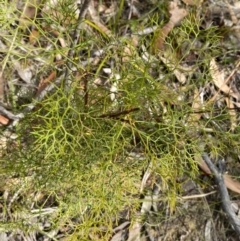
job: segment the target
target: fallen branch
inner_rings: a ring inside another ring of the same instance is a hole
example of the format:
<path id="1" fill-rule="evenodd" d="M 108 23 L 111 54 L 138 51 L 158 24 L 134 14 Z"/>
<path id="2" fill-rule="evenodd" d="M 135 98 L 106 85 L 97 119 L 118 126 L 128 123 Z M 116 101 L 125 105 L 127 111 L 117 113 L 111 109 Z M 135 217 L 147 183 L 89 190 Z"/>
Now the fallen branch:
<path id="1" fill-rule="evenodd" d="M 228 192 L 225 184 L 225 180 L 224 176 L 220 173 L 219 172 L 210 159 L 206 153 L 204 153 L 202 157 L 213 175 L 219 191 L 219 193 L 221 197 L 222 205 L 223 209 L 227 215 L 230 222 L 239 236 L 240 236 L 240 220 L 239 220 L 231 207 L 231 203 L 230 201 Z"/>
<path id="2" fill-rule="evenodd" d="M 227 174 L 223 174 L 223 177 L 226 187 L 230 190 L 236 193 L 240 194 L 240 182 L 235 181 L 231 176 Z M 202 158 L 203 157 L 199 157 L 195 156 L 195 160 L 197 161 L 198 165 L 201 169 L 205 173 L 209 175 L 213 174 L 212 173 L 208 166 Z"/>

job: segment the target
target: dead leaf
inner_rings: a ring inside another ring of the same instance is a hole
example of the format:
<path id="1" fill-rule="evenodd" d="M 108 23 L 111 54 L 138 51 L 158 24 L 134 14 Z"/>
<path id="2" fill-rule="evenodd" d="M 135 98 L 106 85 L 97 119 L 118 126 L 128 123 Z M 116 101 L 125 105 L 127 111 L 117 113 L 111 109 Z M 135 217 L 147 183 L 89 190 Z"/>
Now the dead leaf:
<path id="1" fill-rule="evenodd" d="M 155 33 L 155 34 L 152 45 L 152 52 L 155 53 L 160 50 L 163 49 L 163 46 L 165 39 L 169 33 L 174 27 L 177 24 L 188 14 L 186 10 L 178 7 L 176 2 L 170 2 L 169 7 L 169 11 L 171 15 L 169 22 L 162 28 L 157 30 Z"/>
<path id="2" fill-rule="evenodd" d="M 178 80 L 181 84 L 185 84 L 186 82 L 186 78 L 185 74 L 181 73 L 178 69 L 176 69 L 177 64 L 176 66 L 173 61 L 163 57 L 162 55 L 161 57 L 160 57 L 164 64 L 169 68 L 173 70 L 173 72 Z"/>
<path id="3" fill-rule="evenodd" d="M 154 53 L 155 53 L 159 50 L 163 49 L 163 47 L 165 39 L 173 27 L 174 27 L 172 23 L 170 22 L 166 24 L 162 29 L 158 29 L 155 33 L 154 40 L 153 40 L 151 52 Z"/>
<path id="4" fill-rule="evenodd" d="M 239 98 L 239 93 L 234 93 L 230 87 L 227 84 L 232 77 L 235 73 L 240 64 L 240 60 L 237 64 L 235 68 L 227 78 L 225 80 L 225 76 L 224 71 L 220 71 L 214 59 L 212 59 L 210 63 L 210 73 L 212 77 L 213 83 L 214 81 L 215 86 L 219 88 L 219 91 L 217 91 L 214 95 L 207 103 L 207 105 L 215 101 L 215 100 L 219 95 L 220 90 L 221 91 L 228 95 L 232 96 L 233 97 L 238 100 Z"/>
<path id="5" fill-rule="evenodd" d="M 135 53 L 136 55 L 136 50 L 135 48 L 138 44 L 138 37 L 136 36 L 132 37 L 131 39 L 124 48 L 123 53 L 122 61 L 125 62 L 131 61 L 130 60 L 134 55 Z"/>
<path id="6" fill-rule="evenodd" d="M 38 30 L 33 29 L 30 33 L 29 36 L 29 42 L 34 45 L 35 44 L 36 44 L 39 39 L 40 35 Z"/>
<path id="7" fill-rule="evenodd" d="M 169 23 L 170 22 L 171 22 L 175 25 L 174 26 L 180 22 L 183 18 L 187 16 L 187 14 L 188 14 L 186 10 L 182 8 L 179 8 L 176 2 L 170 2 L 169 7 L 169 11 L 171 15 Z"/>
<path id="8" fill-rule="evenodd" d="M 201 118 L 202 114 L 201 113 L 197 113 L 200 110 L 201 110 L 202 104 L 201 106 L 201 101 L 199 92 L 195 87 L 194 91 L 194 95 L 192 105 L 192 109 L 193 113 L 189 115 L 189 121 L 195 125 L 196 123 L 197 125 L 197 121 Z M 195 113 L 193 112 L 197 112 Z"/>
<path id="9" fill-rule="evenodd" d="M 226 94 L 230 94 L 231 93 L 231 89 L 230 88 L 225 82 L 225 76 L 224 71 L 220 71 L 216 63 L 215 59 L 212 59 L 210 63 L 210 73 L 212 77 L 212 79 L 216 87 L 217 87 L 223 92 Z"/>
<path id="10" fill-rule="evenodd" d="M 37 11 L 42 1 L 43 0 L 27 0 L 25 4 L 20 17 L 20 25 L 29 25 L 30 21 L 31 20 L 35 18 L 37 14 Z"/>
<path id="11" fill-rule="evenodd" d="M 42 78 L 39 84 L 38 89 L 36 96 L 39 96 L 44 89 L 46 88 L 49 83 L 53 81 L 56 77 L 56 71 L 52 71 L 54 72 L 51 72 L 47 78 L 43 79 Z"/>
<path id="12" fill-rule="evenodd" d="M 9 119 L 1 115 L 0 116 L 0 123 L 4 125 L 7 125 L 9 121 Z"/>
<path id="13" fill-rule="evenodd" d="M 32 72 L 30 68 L 31 67 L 23 68 L 19 62 L 14 60 L 15 61 L 12 61 L 13 64 L 15 69 L 16 69 L 18 73 L 22 80 L 29 84 L 31 83 L 32 76 Z"/>

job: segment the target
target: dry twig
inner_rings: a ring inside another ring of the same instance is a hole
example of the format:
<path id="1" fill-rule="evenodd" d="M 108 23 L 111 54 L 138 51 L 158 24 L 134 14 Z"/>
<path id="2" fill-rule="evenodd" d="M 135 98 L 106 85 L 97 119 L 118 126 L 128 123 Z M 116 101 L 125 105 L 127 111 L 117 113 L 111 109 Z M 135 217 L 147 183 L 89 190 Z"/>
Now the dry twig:
<path id="1" fill-rule="evenodd" d="M 223 175 L 220 173 L 219 172 L 210 159 L 206 153 L 204 153 L 203 156 L 203 158 L 205 162 L 211 171 L 214 177 L 216 183 L 218 187 L 219 193 L 220 194 L 223 208 L 227 215 L 231 224 L 232 224 L 236 232 L 240 235 L 240 220 L 239 220 L 231 207 L 231 203 L 230 201 L 228 192 L 225 184 Z"/>

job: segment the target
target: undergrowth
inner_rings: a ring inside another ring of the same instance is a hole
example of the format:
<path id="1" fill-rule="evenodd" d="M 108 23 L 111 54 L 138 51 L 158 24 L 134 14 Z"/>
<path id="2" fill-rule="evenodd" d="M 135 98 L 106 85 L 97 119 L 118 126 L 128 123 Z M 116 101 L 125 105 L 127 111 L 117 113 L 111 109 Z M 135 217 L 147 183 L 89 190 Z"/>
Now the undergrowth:
<path id="1" fill-rule="evenodd" d="M 198 169 L 193 156 L 203 151 L 203 147 L 218 156 L 231 152 L 233 154 L 238 151 L 238 135 L 215 127 L 214 122 L 220 123 L 230 119 L 227 113 L 221 113 L 211 119 L 194 120 L 192 106 L 194 89 L 204 85 L 210 81 L 211 77 L 207 70 L 211 59 L 219 55 L 221 36 L 216 35 L 216 27 L 210 26 L 204 30 L 200 28 L 201 20 L 193 11 L 182 23 L 171 32 L 166 41 L 166 53 L 170 55 L 175 65 L 173 69 L 167 68 L 160 59 L 155 57 L 148 62 L 140 57 L 142 49 L 136 49 L 127 62 L 121 61 L 123 50 L 128 41 L 118 41 L 118 45 L 109 46 L 106 40 L 96 31 L 81 30 L 81 41 L 75 50 L 75 56 L 72 62 L 76 69 L 71 73 L 71 85 L 70 92 L 66 93 L 63 86 L 58 84 L 43 100 L 38 103 L 33 111 L 27 114 L 17 127 L 18 138 L 15 144 L 8 147 L 10 151 L 2 157 L 1 168 L 6 172 L 1 175 L 5 178 L 29 178 L 21 192 L 22 196 L 34 201 L 34 193 L 42 193 L 43 197 L 34 203 L 34 207 L 41 209 L 58 206 L 58 211 L 51 217 L 53 226 L 63 226 L 67 223 L 73 223 L 68 240 L 88 240 L 90 234 L 98 240 L 107 240 L 111 235 L 111 231 L 121 218 L 121 212 L 127 209 L 133 218 L 137 218 L 141 203 L 139 190 L 143 173 L 151 165 L 153 174 L 161 178 L 163 189 L 163 200 L 169 203 L 172 213 L 175 209 L 177 198 L 182 192 L 178 177 L 187 176 L 193 179 L 197 177 Z M 57 16 L 45 15 L 45 19 L 37 19 L 31 24 L 41 32 L 36 44 L 41 58 L 47 61 L 39 66 L 36 78 L 44 75 L 44 71 L 54 69 L 60 72 L 65 70 L 65 64 L 58 67 L 51 56 L 57 53 L 67 59 L 66 49 L 61 49 L 51 34 L 47 34 L 42 27 L 43 23 L 56 25 L 56 29 L 61 29 L 61 24 L 65 25 L 66 18 L 73 17 L 65 13 L 66 6 L 62 4 Z M 113 93 L 105 86 L 96 86 L 93 81 L 99 76 L 106 80 L 101 70 L 105 65 L 111 65 L 113 73 L 119 74 L 120 78 L 111 79 L 110 84 L 116 83 L 118 91 Z M 196 72 L 187 74 L 186 89 L 178 83 L 172 71 L 186 64 L 191 53 L 198 57 L 189 63 Z M 92 55 L 89 49 L 94 47 L 104 48 L 105 53 L 97 66 L 89 64 L 84 68 L 78 59 Z M 13 51 L 1 57 L 6 63 L 6 68 L 11 66 L 11 61 L 15 58 L 26 63 L 30 57 L 30 64 L 36 65 L 34 53 L 30 52 L 24 57 L 16 55 Z M 22 39 L 28 28 L 20 29 L 13 43 L 14 48 L 18 49 L 22 44 Z M 113 31 L 117 31 L 123 8 L 123 0 L 115 20 L 108 25 Z M 31 202 L 15 202 L 13 213 L 28 209 Z M 11 26 L 5 18 L 5 30 L 12 34 Z M 132 152 L 142 153 L 143 158 L 129 157 Z M 153 16 L 159 16 L 154 13 L 148 16 L 152 23 L 157 21 Z M 208 134 L 206 128 L 213 128 L 214 138 Z M 52 42 L 49 52 L 44 49 L 44 43 L 48 46 L 48 42 Z M 69 40 L 72 31 L 61 33 Z M 215 106 L 210 106 L 206 111 L 211 111 Z M 142 27 L 149 27 L 146 21 Z M 111 94 L 115 96 L 111 101 Z M 5 35 L 4 42 L 8 41 Z M 177 86 L 177 92 L 173 89 Z M 182 99 L 177 99 L 181 95 Z M 229 150 L 230 145 L 233 149 Z"/>

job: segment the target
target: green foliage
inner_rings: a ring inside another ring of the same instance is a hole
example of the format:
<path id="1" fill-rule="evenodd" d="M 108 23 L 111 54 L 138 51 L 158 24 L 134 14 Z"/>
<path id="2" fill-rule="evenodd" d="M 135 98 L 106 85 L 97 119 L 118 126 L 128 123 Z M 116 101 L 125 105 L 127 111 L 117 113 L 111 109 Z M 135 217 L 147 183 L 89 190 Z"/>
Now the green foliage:
<path id="1" fill-rule="evenodd" d="M 167 116 L 168 120 L 167 124 L 157 122 L 144 115 L 148 113 L 148 105 L 159 97 L 159 84 L 150 85 L 144 76 L 137 77 L 138 73 L 131 69 L 132 76 L 120 86 L 122 92 L 117 101 L 121 104 L 110 102 L 109 95 L 106 90 L 98 90 L 99 97 L 95 94 L 97 90 L 89 88 L 89 99 L 94 99 L 97 104 L 93 106 L 84 107 L 84 97 L 77 96 L 78 88 L 73 87 L 70 96 L 65 94 L 63 90 L 59 88 L 40 103 L 38 109 L 26 117 L 26 126 L 20 136 L 24 136 L 26 132 L 30 133 L 27 138 L 27 146 L 14 164 L 18 169 L 17 173 L 34 173 L 34 186 L 49 193 L 55 193 L 61 212 L 59 217 L 55 219 L 55 223 L 63 222 L 76 216 L 84 221 L 76 228 L 83 238 L 93 226 L 109 225 L 109 231 L 112 227 L 112 217 L 117 215 L 126 205 L 134 214 L 139 207 L 138 198 L 133 198 L 139 191 L 136 185 L 143 170 L 147 167 L 149 162 L 154 163 L 153 171 L 161 177 L 166 186 L 167 197 L 173 210 L 176 200 L 176 195 L 180 190 L 176 180 L 186 172 L 192 176 L 196 174 L 196 165 L 191 156 L 194 147 L 192 143 L 188 145 L 182 140 L 188 137 L 185 129 L 179 118 L 184 113 L 174 113 L 169 109 Z M 140 147 L 145 156 L 145 160 L 129 159 L 128 151 L 133 150 L 136 146 Z M 111 113 L 125 110 L 136 106 L 140 109 L 125 116 L 121 115 L 117 118 L 110 118 Z"/>
<path id="2" fill-rule="evenodd" d="M 201 153 L 203 145 L 217 156 L 230 151 L 228 146 L 233 146 L 238 150 L 238 135 L 218 129 L 214 123 L 224 124 L 230 118 L 228 114 L 214 115 L 208 120 L 202 119 L 191 122 L 192 108 L 191 104 L 193 100 L 191 96 L 195 87 L 209 82 L 209 73 L 199 73 L 197 82 L 187 78 L 187 88 L 176 93 L 169 84 L 175 80 L 174 69 L 167 68 L 157 59 L 157 68 L 164 72 L 164 78 L 156 77 L 151 74 L 154 67 L 149 63 L 140 58 L 136 49 L 126 62 L 121 61 L 123 51 L 128 42 L 121 41 L 118 45 L 105 50 L 105 55 L 101 59 L 98 67 L 89 65 L 85 69 L 87 78 L 83 73 L 81 81 L 70 75 L 72 83 L 69 93 L 65 92 L 63 86 L 56 85 L 54 90 L 38 103 L 34 111 L 26 115 L 25 119 L 18 126 L 18 140 L 17 145 L 1 164 L 7 175 L 17 177 L 32 177 L 30 182 L 26 184 L 23 192 L 26 197 L 28 192 L 43 192 L 45 199 L 35 205 L 41 209 L 49 205 L 49 200 L 54 199 L 52 206 L 58 205 L 58 212 L 50 218 L 55 226 L 63 226 L 67 223 L 74 223 L 69 240 L 88 240 L 89 233 L 101 240 L 107 240 L 114 226 L 121 217 L 119 213 L 127 208 L 130 213 L 134 216 L 140 208 L 139 193 L 142 173 L 152 163 L 152 174 L 160 177 L 163 185 L 163 197 L 169 204 L 171 211 L 175 209 L 177 196 L 181 194 L 181 185 L 178 178 L 185 176 L 196 178 L 198 171 L 194 158 L 195 153 Z M 215 28 L 211 27 L 204 30 L 199 29 L 200 21 L 193 13 L 185 19 L 181 25 L 172 31 L 167 40 L 168 52 L 175 57 L 176 69 L 185 62 L 188 56 L 197 51 L 199 58 L 193 64 L 194 68 L 201 66 L 206 69 L 212 57 L 217 57 L 220 37 L 216 35 Z M 112 79 L 110 84 L 115 83 L 118 90 L 115 94 L 115 101 L 110 99 L 111 91 L 105 86 L 97 87 L 94 83 L 94 79 L 100 75 L 102 68 L 111 58 L 116 60 L 117 64 L 113 70 L 121 76 L 120 80 Z M 66 49 L 60 49 L 56 42 L 37 25 L 36 26 L 42 35 L 39 41 L 40 53 L 44 59 L 49 55 L 60 54 L 64 55 Z M 104 46 L 103 38 L 97 38 L 82 29 L 81 42 L 74 50 L 77 57 L 80 49 L 88 56 L 90 46 Z M 44 21 L 56 23 L 60 25 L 64 22 L 74 19 L 74 12 L 69 11 L 71 5 L 62 0 L 58 11 L 62 14 L 52 17 L 48 15 Z M 52 43 L 56 50 L 46 51 L 40 44 L 43 39 Z M 123 9 L 124 1 L 120 1 L 120 6 L 114 23 L 118 25 Z M 136 150 L 143 155 L 144 159 L 130 158 L 130 153 Z M 83 68 L 75 58 L 72 62 L 80 73 Z M 49 62 L 42 66 L 40 73 L 44 72 L 54 60 L 50 58 Z M 212 128 L 215 134 L 214 138 L 205 131 L 207 126 Z M 199 47 L 199 38 L 204 38 L 204 44 Z M 182 100 L 177 99 L 180 94 L 188 97 Z M 15 44 L 20 42 L 21 34 Z M 116 32 L 119 26 L 114 26 Z M 103 225 L 106 230 L 100 230 Z M 7 63 L 10 58 L 4 59 Z M 154 18 L 150 22 L 156 22 Z M 66 37 L 70 38 L 69 32 Z M 209 45 L 210 49 L 206 51 Z"/>

